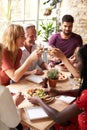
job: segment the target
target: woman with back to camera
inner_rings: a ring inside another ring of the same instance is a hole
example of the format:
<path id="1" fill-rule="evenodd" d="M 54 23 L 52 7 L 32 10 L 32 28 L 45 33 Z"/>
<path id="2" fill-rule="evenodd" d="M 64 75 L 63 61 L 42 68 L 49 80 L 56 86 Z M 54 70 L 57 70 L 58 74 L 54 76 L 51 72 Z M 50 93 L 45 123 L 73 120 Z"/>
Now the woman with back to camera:
<path id="1" fill-rule="evenodd" d="M 38 60 L 38 59 L 41 55 L 43 51 L 43 50 L 44 49 L 40 48 L 36 50 L 28 57 L 24 63 L 20 66 L 20 61 L 22 54 L 22 52 L 20 48 L 21 47 L 23 46 L 23 42 L 25 41 L 25 36 L 23 27 L 19 25 L 12 24 L 7 27 L 7 28 L 4 32 L 2 39 L 3 46 L 2 57 L 2 65 L 0 70 L 0 74 L 1 84 L 5 86 L 9 84 L 10 83 L 10 79 L 14 81 L 14 82 L 18 82 L 24 74 L 29 67 L 32 62 L 36 60 Z"/>
<path id="2" fill-rule="evenodd" d="M 13 130 L 13 128 L 17 130 L 22 130 L 23 128 L 20 122 L 21 122 L 21 120 L 19 114 L 17 112 L 16 106 L 17 106 L 24 100 L 24 96 L 19 93 L 16 95 L 15 95 L 14 99 L 14 103 L 12 97 L 9 90 L 7 90 L 9 89 L 1 85 L 1 81 L 0 83 L 0 130 L 10 130 L 11 127 L 12 129 Z M 0 44 L 0 67 L 1 69 L 2 53 L 2 44 Z M 15 127 L 17 128 L 14 128 Z"/>
<path id="3" fill-rule="evenodd" d="M 64 90 L 59 90 L 59 91 L 55 89 L 50 90 L 49 93 L 51 96 L 66 95 L 72 96 L 76 96 L 76 98 L 75 102 L 71 104 L 66 108 L 62 111 L 60 112 L 50 107 L 46 104 L 38 97 L 34 97 L 30 98 L 30 102 L 34 103 L 32 104 L 37 104 L 41 106 L 49 116 L 51 118 L 56 122 L 54 123 L 57 123 L 61 125 L 65 123 L 66 122 L 67 122 L 69 126 L 72 122 L 73 121 L 70 121 L 72 118 L 78 116 L 78 128 L 75 129 L 82 130 L 87 130 L 87 43 L 86 45 L 82 45 L 84 46 L 82 47 L 78 50 L 78 52 L 76 56 L 76 60 L 75 71 L 77 68 L 77 71 L 79 74 L 81 78 L 81 84 L 79 89 L 69 90 L 65 91 L 67 90 L 62 91 Z M 62 60 L 65 64 L 66 65 L 68 64 L 67 68 L 69 67 L 69 63 L 67 59 L 63 53 L 59 49 L 53 48 L 52 51 L 50 51 L 51 54 L 56 56 L 60 58 L 62 58 Z"/>

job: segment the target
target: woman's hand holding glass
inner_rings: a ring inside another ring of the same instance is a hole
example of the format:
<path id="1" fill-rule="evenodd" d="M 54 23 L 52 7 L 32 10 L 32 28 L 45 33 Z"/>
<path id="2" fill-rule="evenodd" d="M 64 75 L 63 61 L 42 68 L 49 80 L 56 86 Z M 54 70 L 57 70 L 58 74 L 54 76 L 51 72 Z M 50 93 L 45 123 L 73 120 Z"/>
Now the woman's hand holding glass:
<path id="1" fill-rule="evenodd" d="M 54 47 L 50 47 L 48 51 L 49 55 L 54 56 L 60 59 L 64 58 L 64 56 L 63 52 L 59 49 Z"/>
<path id="2" fill-rule="evenodd" d="M 42 49 L 44 48 L 37 48 L 37 49 L 33 51 L 29 57 L 34 61 L 39 59 L 41 56 L 44 50 Z"/>

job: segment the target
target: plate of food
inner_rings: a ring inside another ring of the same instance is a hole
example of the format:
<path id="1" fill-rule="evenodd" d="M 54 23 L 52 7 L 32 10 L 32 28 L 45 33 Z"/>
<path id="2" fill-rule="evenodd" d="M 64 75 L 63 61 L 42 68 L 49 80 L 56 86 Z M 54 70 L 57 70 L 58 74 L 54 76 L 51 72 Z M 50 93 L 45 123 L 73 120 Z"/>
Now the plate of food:
<path id="1" fill-rule="evenodd" d="M 39 96 L 46 104 L 47 102 L 47 104 L 52 102 L 53 100 L 54 102 L 55 97 L 51 97 L 46 93 L 45 93 L 43 88 L 32 88 L 28 90 L 26 95 L 28 99 L 29 98 L 35 96 Z"/>
<path id="2" fill-rule="evenodd" d="M 68 79 L 68 77 L 64 74 L 61 72 L 59 72 L 58 81 L 64 81 Z"/>

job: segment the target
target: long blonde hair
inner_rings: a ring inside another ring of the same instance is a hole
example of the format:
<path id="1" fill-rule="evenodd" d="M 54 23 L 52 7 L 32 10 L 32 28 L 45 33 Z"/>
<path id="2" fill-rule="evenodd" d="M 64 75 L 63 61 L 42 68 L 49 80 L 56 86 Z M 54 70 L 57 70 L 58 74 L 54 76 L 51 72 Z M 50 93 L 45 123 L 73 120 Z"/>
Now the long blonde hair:
<path id="1" fill-rule="evenodd" d="M 3 47 L 7 48 L 9 50 L 7 51 L 13 52 L 17 49 L 16 40 L 20 35 L 22 31 L 23 33 L 24 31 L 24 30 L 22 26 L 20 25 L 11 24 L 11 26 L 10 24 L 4 32 L 2 38 Z"/>
<path id="2" fill-rule="evenodd" d="M 0 66 L 1 68 L 2 56 L 2 44 L 0 42 Z"/>

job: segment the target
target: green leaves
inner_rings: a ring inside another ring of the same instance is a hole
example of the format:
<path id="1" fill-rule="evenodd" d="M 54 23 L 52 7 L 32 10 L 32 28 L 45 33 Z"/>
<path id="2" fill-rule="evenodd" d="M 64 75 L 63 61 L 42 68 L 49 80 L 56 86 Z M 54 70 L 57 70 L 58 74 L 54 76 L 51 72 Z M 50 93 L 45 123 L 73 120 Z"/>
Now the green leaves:
<path id="1" fill-rule="evenodd" d="M 58 77 L 58 72 L 59 74 L 58 69 L 54 69 L 56 68 L 49 70 L 48 70 L 47 74 L 48 78 L 53 79 L 57 79 Z"/>
<path id="2" fill-rule="evenodd" d="M 47 22 L 46 24 L 42 22 L 40 25 L 41 29 L 41 30 L 38 31 L 38 35 L 42 36 L 44 40 L 44 41 L 48 41 L 48 39 L 50 35 L 54 30 L 53 22 Z"/>

